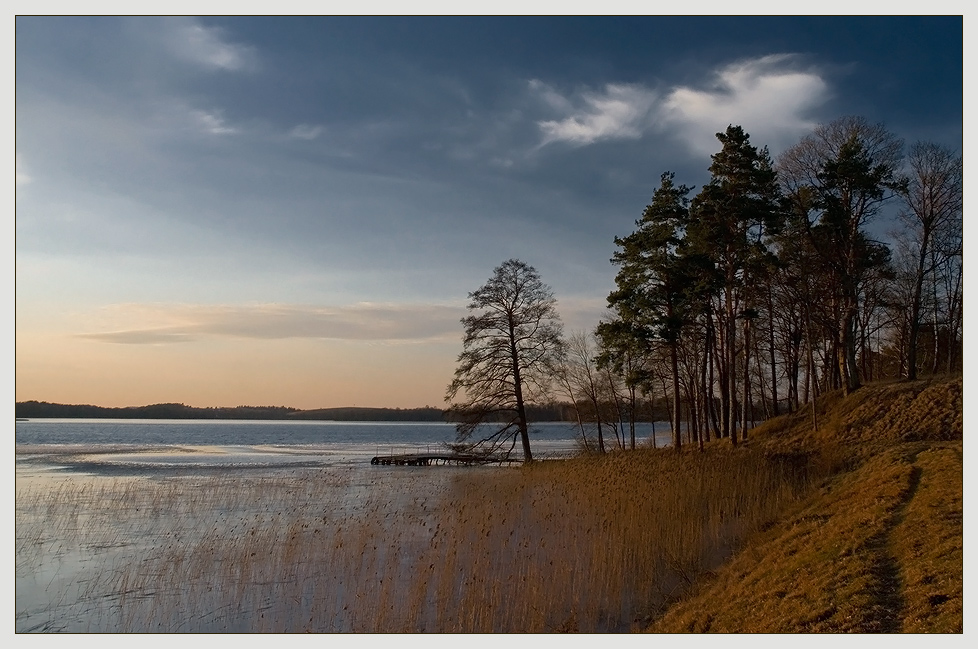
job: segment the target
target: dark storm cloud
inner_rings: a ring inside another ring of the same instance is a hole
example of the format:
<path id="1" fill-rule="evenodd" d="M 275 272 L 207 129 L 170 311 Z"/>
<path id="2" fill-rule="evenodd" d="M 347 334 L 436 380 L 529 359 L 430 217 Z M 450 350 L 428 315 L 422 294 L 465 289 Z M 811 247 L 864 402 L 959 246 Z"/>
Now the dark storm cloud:
<path id="1" fill-rule="evenodd" d="M 263 262 L 286 271 L 300 260 L 329 273 L 352 270 L 368 274 L 424 277 L 417 285 L 441 299 L 480 279 L 501 259 L 519 255 L 556 276 L 560 290 L 593 290 L 610 283 L 613 237 L 629 232 L 662 172 L 672 169 L 686 185 L 706 182 L 710 154 L 719 148 L 714 135 L 729 123 L 742 123 L 756 145 L 788 146 L 814 124 L 865 107 L 872 122 L 914 113 L 919 125 L 940 114 L 950 132 L 960 128 L 960 88 L 946 82 L 959 72 L 953 19 L 596 18 L 389 19 L 327 18 L 18 19 L 18 249 L 179 257 L 227 255 L 246 265 L 261 247 Z M 919 94 L 930 90 L 940 104 L 923 111 Z M 173 284 L 191 281 L 189 270 L 174 272 Z M 918 58 L 944 67 L 928 71 L 911 62 Z M 372 298 L 371 289 L 363 281 L 352 288 Z"/>

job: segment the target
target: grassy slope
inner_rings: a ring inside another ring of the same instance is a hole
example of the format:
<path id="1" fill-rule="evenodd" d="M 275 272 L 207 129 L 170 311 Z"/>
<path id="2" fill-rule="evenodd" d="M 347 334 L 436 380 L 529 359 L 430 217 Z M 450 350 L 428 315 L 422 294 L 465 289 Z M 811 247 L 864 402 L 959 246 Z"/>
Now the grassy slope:
<path id="1" fill-rule="evenodd" d="M 958 632 L 963 629 L 963 442 L 962 382 L 960 378 L 939 381 L 867 386 L 844 401 L 837 393 L 820 402 L 819 431 L 813 433 L 811 410 L 769 422 L 754 432 L 749 445 L 783 449 L 820 449 L 821 458 L 838 468 L 816 494 L 790 508 L 779 521 L 751 538 L 743 550 L 706 578 L 648 628 L 656 632 Z"/>

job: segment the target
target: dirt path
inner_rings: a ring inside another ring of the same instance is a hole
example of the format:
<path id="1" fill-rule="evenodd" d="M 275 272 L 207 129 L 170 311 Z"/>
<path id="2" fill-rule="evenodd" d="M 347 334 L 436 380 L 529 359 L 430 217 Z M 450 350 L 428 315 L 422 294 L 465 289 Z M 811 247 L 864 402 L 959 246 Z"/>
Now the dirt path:
<path id="1" fill-rule="evenodd" d="M 962 442 L 900 444 L 881 453 L 853 471 L 838 476 L 800 508 L 754 540 L 691 597 L 673 607 L 650 630 L 664 632 L 961 632 L 963 623 L 962 596 L 963 573 Z"/>

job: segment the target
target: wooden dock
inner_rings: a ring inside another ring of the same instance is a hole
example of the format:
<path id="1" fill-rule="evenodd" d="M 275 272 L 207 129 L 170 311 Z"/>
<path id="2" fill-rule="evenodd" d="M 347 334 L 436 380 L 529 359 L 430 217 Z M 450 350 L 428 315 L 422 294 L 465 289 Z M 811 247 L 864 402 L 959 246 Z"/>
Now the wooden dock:
<path id="1" fill-rule="evenodd" d="M 423 466 L 449 465 L 464 466 L 521 462 L 521 460 L 491 456 L 468 454 L 446 453 L 419 453 L 415 454 L 382 455 L 371 458 L 371 465 Z"/>

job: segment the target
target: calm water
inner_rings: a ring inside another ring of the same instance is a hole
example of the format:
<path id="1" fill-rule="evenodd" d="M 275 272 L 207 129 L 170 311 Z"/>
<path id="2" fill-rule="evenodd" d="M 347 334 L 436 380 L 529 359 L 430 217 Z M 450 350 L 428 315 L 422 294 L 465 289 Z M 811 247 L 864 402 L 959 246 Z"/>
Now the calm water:
<path id="1" fill-rule="evenodd" d="M 368 464 L 371 457 L 384 454 L 436 451 L 455 438 L 454 424 L 422 422 L 327 422 L 190 420 L 45 419 L 16 422 L 17 473 L 45 466 L 86 472 L 163 471 L 170 469 L 237 469 L 307 467 Z M 574 451 L 580 438 L 579 428 L 569 423 L 537 423 L 531 427 L 531 447 L 539 458 L 564 456 Z M 668 427 L 660 423 L 655 426 L 657 445 L 667 445 L 669 441 Z M 636 443 L 647 444 L 654 428 L 652 424 L 641 424 Z M 613 436 L 607 436 L 606 443 L 614 445 Z"/>

